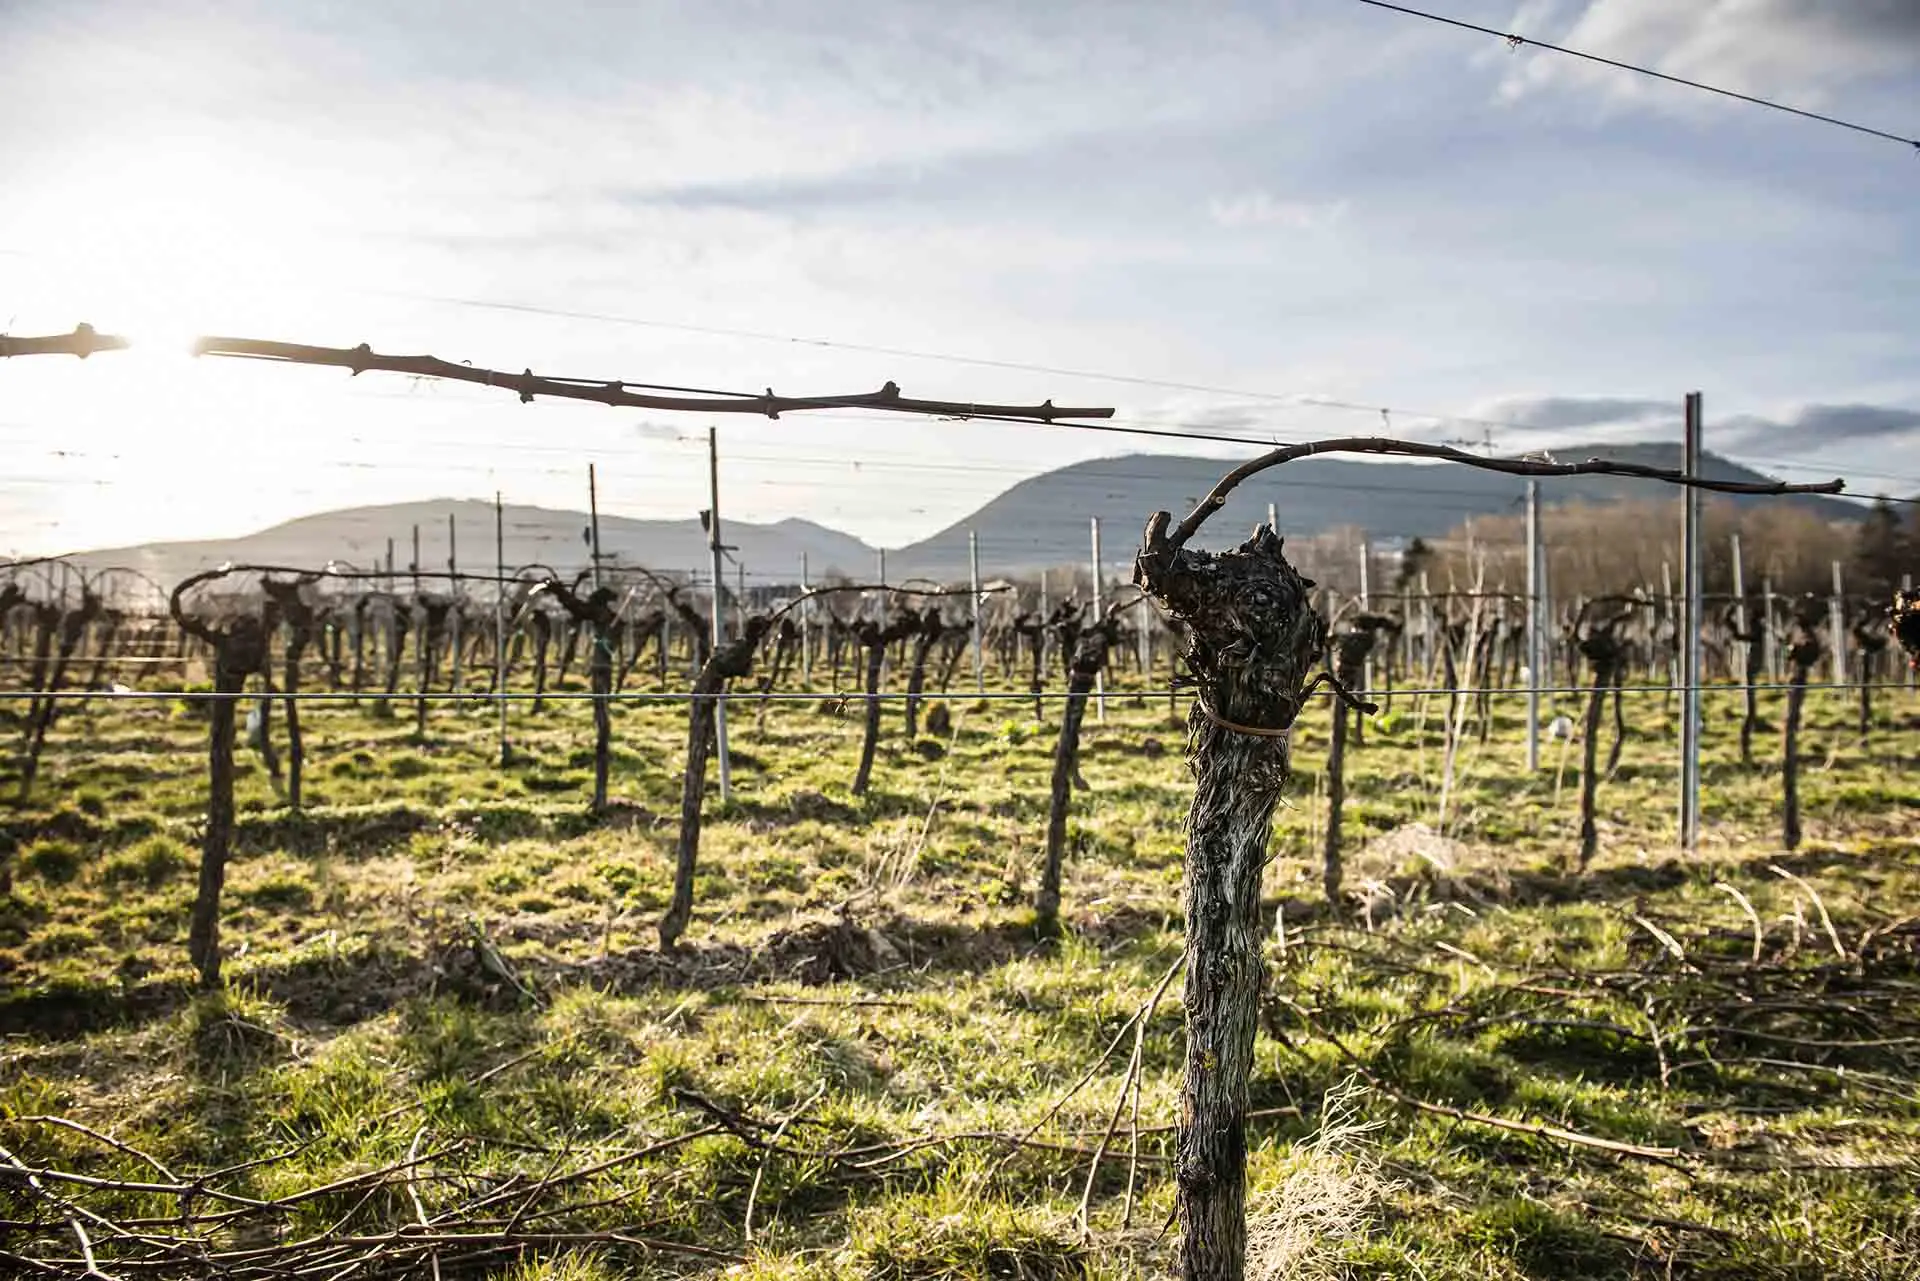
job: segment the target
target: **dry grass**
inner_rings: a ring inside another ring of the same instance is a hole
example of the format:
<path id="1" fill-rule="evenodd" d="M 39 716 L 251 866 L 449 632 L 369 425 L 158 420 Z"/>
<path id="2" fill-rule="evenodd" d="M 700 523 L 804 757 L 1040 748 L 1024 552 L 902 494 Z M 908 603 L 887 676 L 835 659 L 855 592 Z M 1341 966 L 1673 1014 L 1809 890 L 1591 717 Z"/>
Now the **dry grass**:
<path id="1" fill-rule="evenodd" d="M 1385 1120 L 1367 1117 L 1367 1089 L 1357 1076 L 1349 1076 L 1324 1094 L 1317 1129 L 1310 1138 L 1299 1142 L 1269 1170 L 1256 1169 L 1249 1178 L 1247 1275 L 1250 1281 L 1330 1281 L 1348 1274 L 1348 1261 L 1367 1241 L 1399 1185 L 1382 1174 L 1378 1144 Z"/>

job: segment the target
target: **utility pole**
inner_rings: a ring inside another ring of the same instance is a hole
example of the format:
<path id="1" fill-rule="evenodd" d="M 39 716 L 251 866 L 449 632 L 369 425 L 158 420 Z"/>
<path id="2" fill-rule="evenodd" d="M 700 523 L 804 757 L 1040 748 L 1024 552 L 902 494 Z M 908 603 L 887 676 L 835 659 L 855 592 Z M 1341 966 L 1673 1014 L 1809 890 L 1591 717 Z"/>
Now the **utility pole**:
<path id="1" fill-rule="evenodd" d="M 1684 853 L 1697 850 L 1699 830 L 1699 764 L 1701 724 L 1701 700 L 1702 562 L 1700 542 L 1701 492 L 1690 486 L 1683 492 L 1682 571 L 1684 598 L 1680 637 L 1682 685 L 1680 843 Z M 1685 396 L 1684 472 L 1690 479 L 1699 475 L 1702 426 L 1702 395 L 1696 391 Z"/>
<path id="2" fill-rule="evenodd" d="M 1092 600 L 1093 622 L 1096 626 L 1102 622 L 1102 583 L 1100 531 L 1100 521 L 1098 515 L 1091 517 Z M 1097 722 L 1104 724 L 1106 720 L 1106 704 L 1104 686 L 1104 671 L 1096 672 L 1095 685 Z"/>
<path id="3" fill-rule="evenodd" d="M 878 575 L 877 582 L 882 587 L 887 586 L 886 567 L 886 550 L 880 547 L 877 551 L 877 571 Z"/>
<path id="4" fill-rule="evenodd" d="M 1527 723 L 1526 745 L 1528 770 L 1535 773 L 1539 768 L 1542 672 L 1544 664 L 1544 570 L 1539 500 L 1539 481 L 1530 478 L 1526 483 L 1527 603 L 1525 621 L 1525 644 L 1528 668 Z"/>
<path id="5" fill-rule="evenodd" d="M 717 448 L 717 429 L 709 427 L 710 493 L 709 545 L 712 571 L 711 641 L 716 651 L 725 641 L 725 630 L 722 604 L 724 547 L 721 540 L 721 517 L 719 501 Z M 730 801 L 731 791 L 730 765 L 727 736 L 726 699 L 716 694 L 715 719 L 716 743 L 721 801 L 723 805 Z"/>
<path id="6" fill-rule="evenodd" d="M 984 670 L 982 645 L 981 588 L 977 532 L 970 530 L 968 535 L 970 567 L 971 595 L 971 644 L 977 693 L 984 693 Z"/>
<path id="7" fill-rule="evenodd" d="M 495 604 L 496 650 L 495 692 L 497 697 L 497 723 L 500 763 L 503 768 L 509 763 L 510 753 L 507 734 L 508 699 L 506 686 L 508 643 L 506 631 L 506 584 L 504 558 L 504 529 L 503 508 L 500 493 L 496 491 L 495 501 L 496 549 L 496 600 Z"/>

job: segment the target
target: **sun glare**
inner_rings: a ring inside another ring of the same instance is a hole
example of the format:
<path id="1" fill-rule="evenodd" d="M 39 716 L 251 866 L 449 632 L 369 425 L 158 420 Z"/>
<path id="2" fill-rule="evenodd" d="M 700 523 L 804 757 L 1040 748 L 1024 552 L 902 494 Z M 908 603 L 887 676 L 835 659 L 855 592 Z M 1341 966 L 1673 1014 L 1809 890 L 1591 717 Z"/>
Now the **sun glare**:
<path id="1" fill-rule="evenodd" d="M 284 322 L 302 299 L 336 284 L 325 239 L 318 232 L 314 192 L 271 167 L 171 143 L 163 147 L 130 147 L 77 157 L 36 187 L 31 206 L 15 212 L 16 235 L 30 245 L 43 308 L 55 308 L 130 340 L 126 356 L 144 363 L 178 361 L 189 355 L 193 338 L 209 332 L 233 333 Z"/>

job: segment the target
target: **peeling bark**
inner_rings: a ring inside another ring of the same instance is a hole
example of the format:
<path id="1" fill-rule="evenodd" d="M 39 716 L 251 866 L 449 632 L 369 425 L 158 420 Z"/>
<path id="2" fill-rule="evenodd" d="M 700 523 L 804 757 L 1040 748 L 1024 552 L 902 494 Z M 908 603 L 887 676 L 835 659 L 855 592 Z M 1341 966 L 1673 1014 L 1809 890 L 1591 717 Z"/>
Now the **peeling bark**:
<path id="1" fill-rule="evenodd" d="M 1175 1173 L 1184 1276 L 1191 1281 L 1241 1281 L 1245 1265 L 1245 1189 L 1247 1093 L 1262 979 L 1260 889 L 1273 812 L 1290 772 L 1288 735 L 1326 648 L 1326 626 L 1310 606 L 1310 584 L 1286 561 L 1280 538 L 1263 526 L 1242 547 L 1216 555 L 1167 540 L 1168 514 L 1159 512 L 1148 525 L 1136 562 L 1135 580 L 1165 614 L 1188 627 L 1184 656 L 1199 694 L 1189 716 L 1189 760 L 1195 776 L 1185 867 L 1187 1049 Z"/>

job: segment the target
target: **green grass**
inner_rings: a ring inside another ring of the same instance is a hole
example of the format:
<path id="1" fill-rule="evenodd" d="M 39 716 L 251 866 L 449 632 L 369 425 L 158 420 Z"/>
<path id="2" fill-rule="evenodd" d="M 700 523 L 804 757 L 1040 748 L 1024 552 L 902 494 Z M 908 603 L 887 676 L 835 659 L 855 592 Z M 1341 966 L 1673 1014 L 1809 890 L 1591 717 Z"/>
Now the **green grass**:
<path id="1" fill-rule="evenodd" d="M 232 1176 L 233 1191 L 276 1198 L 434 1151 L 416 1191 L 431 1216 L 497 1187 L 669 1144 L 525 1204 L 544 1230 L 643 1238 L 541 1244 L 475 1266 L 488 1276 L 586 1279 L 667 1272 L 839 1278 L 1097 1278 L 1165 1272 L 1182 1041 L 1177 981 L 1143 1032 L 1138 1176 L 1128 1197 L 1128 1039 L 1049 1117 L 1179 955 L 1185 733 L 1165 704 L 1117 692 L 1087 728 L 1060 940 L 1036 935 L 1032 911 L 1054 732 L 1023 704 L 949 698 L 958 728 L 943 753 L 904 740 L 890 705 L 870 796 L 851 797 L 860 719 L 799 702 L 735 709 L 732 803 L 709 794 L 695 917 L 680 957 L 657 955 L 653 927 L 669 896 L 685 723 L 675 706 L 619 705 L 611 812 L 589 818 L 591 720 L 585 702 L 512 708 L 513 764 L 500 768 L 491 710 L 435 705 L 426 736 L 365 706 L 305 705 L 308 808 L 287 812 L 255 752 L 241 752 L 238 825 L 222 913 L 227 989 L 196 996 L 184 947 L 205 800 L 204 723 L 179 704 L 95 704 L 57 722 L 33 798 L 0 815 L 13 885 L 0 911 L 0 1144 L 27 1162 L 105 1177 L 152 1177 L 140 1159 L 31 1116 L 64 1115 L 185 1173 L 288 1154 Z M 1712 1029 L 1755 1001 L 1825 994 L 1748 1027 L 1798 1040 L 1865 1042 L 1886 991 L 1920 1011 L 1920 958 L 1886 949 L 1840 964 L 1807 891 L 1767 869 L 1773 862 L 1813 886 L 1851 958 L 1868 930 L 1920 914 L 1916 704 L 1883 696 L 1870 745 L 1856 741 L 1850 702 L 1815 693 L 1804 743 L 1805 848 L 1778 849 L 1777 771 L 1736 762 L 1737 701 L 1709 698 L 1703 850 L 1675 853 L 1673 707 L 1640 695 L 1620 771 L 1600 790 L 1601 854 L 1585 878 L 1572 878 L 1580 752 L 1546 744 L 1541 771 L 1526 773 L 1516 704 L 1462 746 L 1443 815 L 1441 704 L 1397 698 L 1349 759 L 1349 906 L 1334 920 L 1318 902 L 1323 712 L 1296 734 L 1296 784 L 1277 820 L 1266 893 L 1290 929 L 1273 945 L 1251 1100 L 1255 1203 L 1326 1238 L 1288 1265 L 1300 1274 L 1402 1277 L 1868 1277 L 1909 1275 L 1920 1252 L 1920 1099 L 1911 1044 L 1807 1050 Z M 407 1194 L 342 1191 L 300 1202 L 277 1232 L 394 1228 L 417 1215 Z M 1413 1107 L 1407 1100 L 1689 1155 L 1682 1168 Z M 1325 1099 L 1349 1083 L 1365 1138 L 1316 1145 Z M 1744 893 L 1766 923 L 1766 987 L 1740 988 L 1752 927 L 1722 882 Z M 1085 1236 L 1076 1217 L 1092 1150 L 1121 1102 L 1121 1135 L 1094 1180 Z M 15 1183 L 0 1183 L 0 1218 L 44 1213 Z M 126 1194 L 117 1210 L 172 1214 L 176 1202 Z M 748 1141 L 793 1118 L 778 1152 Z M 995 1142 L 1042 1123 L 1033 1148 Z"/>

